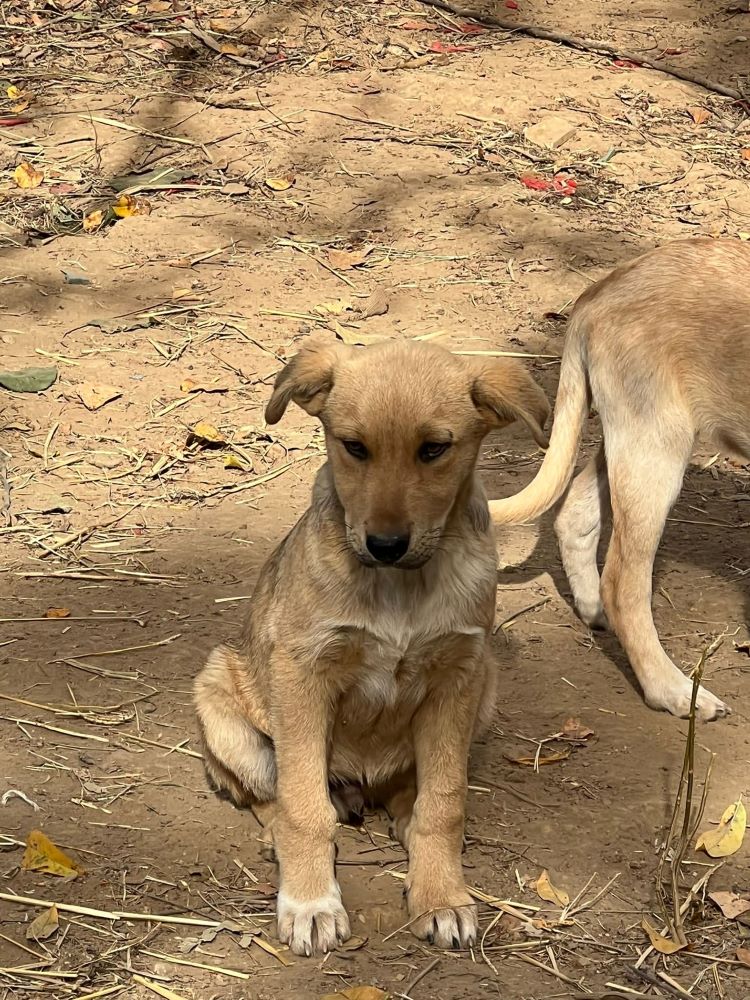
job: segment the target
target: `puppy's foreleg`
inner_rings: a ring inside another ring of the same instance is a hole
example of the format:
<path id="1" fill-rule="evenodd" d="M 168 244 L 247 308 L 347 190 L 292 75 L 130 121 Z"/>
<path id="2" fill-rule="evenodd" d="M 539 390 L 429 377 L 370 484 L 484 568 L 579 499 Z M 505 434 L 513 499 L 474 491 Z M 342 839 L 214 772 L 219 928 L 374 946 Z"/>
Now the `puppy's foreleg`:
<path id="1" fill-rule="evenodd" d="M 280 869 L 280 885 L 277 905 L 278 933 L 281 940 L 289 944 L 294 954 L 305 955 L 330 951 L 350 936 L 350 926 L 334 871 L 336 812 L 329 795 L 328 774 L 328 741 L 332 720 L 332 700 L 326 683 L 310 664 L 302 664 L 280 650 L 274 653 L 271 665 L 273 691 L 272 724 L 277 763 L 277 805 L 273 829 L 274 845 Z"/>

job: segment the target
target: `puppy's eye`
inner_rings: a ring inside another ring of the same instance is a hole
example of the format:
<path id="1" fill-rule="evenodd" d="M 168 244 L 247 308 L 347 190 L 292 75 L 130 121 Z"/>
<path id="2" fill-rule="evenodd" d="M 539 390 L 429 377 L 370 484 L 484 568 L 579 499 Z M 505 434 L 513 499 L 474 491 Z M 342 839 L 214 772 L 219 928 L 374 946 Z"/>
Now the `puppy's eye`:
<path id="1" fill-rule="evenodd" d="M 451 447 L 450 442 L 425 442 L 420 447 L 418 453 L 420 461 L 427 463 L 434 461 L 446 452 Z"/>
<path id="2" fill-rule="evenodd" d="M 359 460 L 364 461 L 368 456 L 368 451 L 364 444 L 356 440 L 343 440 L 342 443 L 345 449 L 350 455 Z"/>

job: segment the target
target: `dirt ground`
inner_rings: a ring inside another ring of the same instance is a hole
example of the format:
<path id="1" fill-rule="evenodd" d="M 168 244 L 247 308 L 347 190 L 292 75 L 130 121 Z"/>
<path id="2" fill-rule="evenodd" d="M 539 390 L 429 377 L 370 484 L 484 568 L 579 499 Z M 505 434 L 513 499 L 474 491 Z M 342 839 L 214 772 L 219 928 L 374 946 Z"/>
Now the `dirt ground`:
<path id="1" fill-rule="evenodd" d="M 322 449 L 315 423 L 297 411 L 269 431 L 261 413 L 279 363 L 314 329 L 360 344 L 379 337 L 433 337 L 455 350 L 518 352 L 554 397 L 567 308 L 576 295 L 615 264 L 664 241 L 699 234 L 750 239 L 750 119 L 746 105 L 653 71 L 513 33 L 485 30 L 410 1 L 344 4 L 29 0 L 0 5 L 0 304 L 1 370 L 54 366 L 57 381 L 41 393 L 1 392 L 0 794 L 15 789 L 0 808 L 0 893 L 28 900 L 0 899 L 0 998 L 315 998 L 363 984 L 412 999 L 673 996 L 744 1000 L 750 993 L 746 926 L 699 902 L 688 915 L 690 950 L 634 964 L 649 943 L 640 921 L 662 924 L 655 888 L 658 859 L 680 773 L 687 724 L 647 710 L 614 640 L 589 633 L 572 612 L 549 524 L 501 533 L 497 646 L 503 681 L 495 725 L 473 752 L 465 860 L 467 879 L 479 891 L 483 946 L 472 953 L 436 953 L 409 936 L 401 894 L 405 860 L 380 814 L 339 835 L 339 873 L 356 938 L 326 960 L 302 960 L 276 947 L 272 915 L 277 872 L 260 857 L 257 821 L 208 792 L 190 700 L 191 681 L 214 642 L 236 635 L 260 564 L 303 510 Z M 724 638 L 707 665 L 708 686 L 735 709 L 731 719 L 698 731 L 695 760 L 700 774 L 715 753 L 704 826 L 750 788 L 748 613 L 750 470 L 701 452 L 670 520 L 656 566 L 655 616 L 667 650 L 687 670 L 711 640 Z M 738 89 L 750 86 L 750 15 L 721 2 L 628 3 L 520 0 L 492 8 L 501 15 L 640 49 Z M 525 436 L 512 429 L 488 442 L 480 464 L 491 497 L 517 491 L 540 462 Z M 22 869 L 23 842 L 38 827 L 87 869 L 74 881 Z M 711 875 L 710 889 L 750 893 L 746 846 Z M 59 930 L 44 941 L 26 937 L 36 899 L 95 911 L 59 911 Z M 544 868 L 573 901 L 566 920 L 532 888 Z M 555 150 L 536 144 L 524 132 L 554 114 L 568 123 Z M 552 739 L 571 716 L 595 733 L 575 743 Z M 682 874 L 688 886 L 707 874 L 709 858 L 690 852 Z M 499 899 L 521 908 L 537 925 L 502 916 Z"/>

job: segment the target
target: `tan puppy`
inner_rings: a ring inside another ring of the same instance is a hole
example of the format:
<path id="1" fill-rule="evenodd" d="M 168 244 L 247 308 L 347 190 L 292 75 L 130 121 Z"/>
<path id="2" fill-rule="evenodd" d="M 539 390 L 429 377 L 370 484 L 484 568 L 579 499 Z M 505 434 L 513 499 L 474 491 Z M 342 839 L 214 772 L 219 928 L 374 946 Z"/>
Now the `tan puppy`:
<path id="1" fill-rule="evenodd" d="M 388 342 L 367 348 L 348 348 L 335 343 L 308 343 L 279 375 L 265 415 L 268 423 L 278 422 L 291 400 L 322 420 L 329 460 L 316 477 L 311 506 L 262 569 L 244 634 L 238 646 L 216 648 L 196 682 L 195 693 L 209 775 L 239 803 L 272 803 L 272 835 L 279 864 L 278 935 L 298 955 L 330 950 L 351 933 L 334 872 L 335 797 L 343 813 L 349 785 L 364 786 L 369 796 L 386 804 L 409 855 L 408 906 L 413 933 L 446 948 L 476 941 L 477 917 L 463 880 L 461 857 L 469 746 L 477 724 L 491 714 L 496 680 L 488 643 L 495 610 L 496 561 L 485 496 L 474 472 L 479 445 L 487 432 L 521 418 L 541 443 L 548 406 L 543 393 L 518 365 L 500 361 L 470 362 L 427 344 Z"/>
<path id="2" fill-rule="evenodd" d="M 589 625 L 604 625 L 606 616 L 623 645 L 649 705 L 682 717 L 688 714 L 692 685 L 661 647 L 651 611 L 653 561 L 670 507 L 676 502 L 697 435 L 705 435 L 716 448 L 750 461 L 750 247 L 734 240 L 700 239 L 671 243 L 617 269 L 581 296 L 571 315 L 563 357 L 550 446 L 535 480 L 515 496 L 489 504 L 495 524 L 524 523 L 540 516 L 566 494 L 555 520 L 562 558 L 580 616 Z M 583 427 L 592 400 L 602 422 L 604 445 L 570 485 Z M 728 714 L 729 708 L 703 688 L 697 702 L 698 716 L 709 721 Z M 612 512 L 612 535 L 600 584 L 596 558 L 603 513 Z"/>

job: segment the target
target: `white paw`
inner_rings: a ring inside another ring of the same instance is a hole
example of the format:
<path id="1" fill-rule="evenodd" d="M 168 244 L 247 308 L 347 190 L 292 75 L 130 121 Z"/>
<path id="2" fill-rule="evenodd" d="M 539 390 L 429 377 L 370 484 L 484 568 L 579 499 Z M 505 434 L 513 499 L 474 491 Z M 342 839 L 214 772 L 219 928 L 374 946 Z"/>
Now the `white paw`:
<path id="1" fill-rule="evenodd" d="M 675 667 L 664 681 L 652 689 L 644 690 L 644 696 L 647 704 L 654 709 L 666 711 L 679 718 L 689 718 L 692 692 L 692 681 Z M 696 704 L 696 718 L 701 721 L 708 722 L 731 715 L 731 709 L 724 703 L 705 688 L 701 686 L 698 693 Z"/>
<path id="2" fill-rule="evenodd" d="M 331 951 L 350 937 L 350 925 L 348 916 L 342 904 L 340 887 L 335 881 L 326 895 L 312 900 L 297 900 L 282 890 L 278 892 L 277 907 L 277 927 L 279 940 L 289 945 L 295 955 L 310 956 Z"/>
<path id="3" fill-rule="evenodd" d="M 607 617 L 600 599 L 598 597 L 591 599 L 579 598 L 575 598 L 575 604 L 576 612 L 581 620 L 588 626 L 593 629 L 606 630 L 608 627 Z"/>

